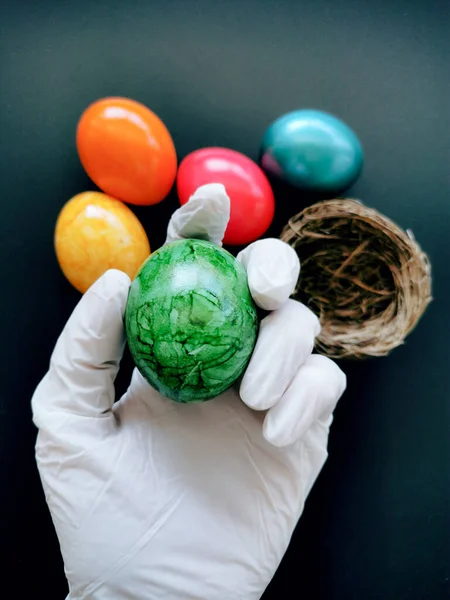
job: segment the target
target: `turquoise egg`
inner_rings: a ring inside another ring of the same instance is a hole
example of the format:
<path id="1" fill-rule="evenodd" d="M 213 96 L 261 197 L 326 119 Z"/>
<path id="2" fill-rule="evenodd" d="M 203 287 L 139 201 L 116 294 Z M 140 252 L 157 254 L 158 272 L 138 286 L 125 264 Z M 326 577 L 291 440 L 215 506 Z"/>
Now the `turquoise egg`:
<path id="1" fill-rule="evenodd" d="M 354 131 L 341 120 L 330 114 L 315 110 L 298 110 L 283 115 L 273 122 L 265 133 L 262 142 L 260 160 L 262 168 L 267 172 L 278 177 L 303 190 L 325 194 L 336 194 L 351 186 L 358 177 L 362 170 L 364 159 L 362 146 Z"/>

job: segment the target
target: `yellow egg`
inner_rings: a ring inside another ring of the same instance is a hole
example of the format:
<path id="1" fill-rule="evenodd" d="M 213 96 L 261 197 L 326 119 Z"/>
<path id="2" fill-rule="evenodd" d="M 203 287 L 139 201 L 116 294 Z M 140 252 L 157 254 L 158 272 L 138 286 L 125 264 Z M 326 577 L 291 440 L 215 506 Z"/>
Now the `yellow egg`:
<path id="1" fill-rule="evenodd" d="M 75 196 L 65 204 L 57 219 L 54 241 L 57 258 L 64 275 L 76 289 L 83 293 L 107 270 L 113 268 L 123 271 L 133 278 L 144 261 L 150 254 L 149 240 L 139 220 L 125 204 L 105 194 L 97 192 L 84 192 Z"/>

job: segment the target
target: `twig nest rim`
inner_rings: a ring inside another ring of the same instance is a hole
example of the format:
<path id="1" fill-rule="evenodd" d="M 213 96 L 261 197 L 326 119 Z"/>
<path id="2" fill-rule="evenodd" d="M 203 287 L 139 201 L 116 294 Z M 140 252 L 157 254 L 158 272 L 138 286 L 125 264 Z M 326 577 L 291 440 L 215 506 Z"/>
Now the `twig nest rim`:
<path id="1" fill-rule="evenodd" d="M 395 348 L 402 344 L 409 333 L 414 329 L 431 300 L 431 265 L 428 257 L 422 250 L 410 230 L 405 231 L 390 219 L 355 199 L 344 198 L 322 201 L 308 207 L 290 219 L 279 237 L 295 249 L 301 261 L 300 275 L 293 297 L 308 304 L 321 320 L 321 332 L 316 340 L 316 351 L 332 358 L 360 358 L 386 356 Z"/>

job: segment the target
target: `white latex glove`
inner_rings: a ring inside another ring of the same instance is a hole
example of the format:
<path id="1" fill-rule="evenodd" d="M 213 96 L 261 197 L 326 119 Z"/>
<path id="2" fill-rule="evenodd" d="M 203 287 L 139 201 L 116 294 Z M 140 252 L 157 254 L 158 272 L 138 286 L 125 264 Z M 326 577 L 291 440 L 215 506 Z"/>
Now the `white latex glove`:
<path id="1" fill-rule="evenodd" d="M 130 282 L 125 274 L 110 270 L 87 291 L 70 318 L 52 354 L 50 369 L 36 390 L 32 402 L 34 421 L 39 429 L 36 448 L 39 471 L 61 547 L 71 599 L 119 600 L 251 600 L 260 598 L 286 550 L 308 494 L 326 458 L 332 410 L 345 387 L 345 376 L 331 360 L 310 353 L 319 328 L 317 318 L 304 306 L 288 299 L 300 269 L 294 251 L 279 240 L 267 240 L 254 243 L 240 257 L 248 272 L 250 288 L 260 306 L 277 309 L 264 319 L 254 354 L 241 384 L 240 395 L 232 389 L 216 399 L 200 404 L 178 404 L 159 395 L 135 370 L 127 393 L 114 405 L 114 381 L 124 347 L 123 317 Z M 229 201 L 222 186 L 203 187 L 190 202 L 175 213 L 169 227 L 169 240 L 183 235 L 209 237 L 220 242 L 229 216 Z"/>

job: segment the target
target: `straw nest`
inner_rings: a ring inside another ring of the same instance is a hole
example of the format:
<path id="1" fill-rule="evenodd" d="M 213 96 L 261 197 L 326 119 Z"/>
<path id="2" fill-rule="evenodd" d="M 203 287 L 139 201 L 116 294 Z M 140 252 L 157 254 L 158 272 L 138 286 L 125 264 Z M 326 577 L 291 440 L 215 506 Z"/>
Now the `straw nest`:
<path id="1" fill-rule="evenodd" d="M 294 297 L 308 305 L 320 318 L 322 329 L 316 341 L 317 351 L 333 358 L 346 357 L 358 358 L 384 356 L 401 344 L 416 325 L 431 299 L 431 270 L 428 258 L 418 245 L 410 231 L 406 232 L 388 218 L 352 199 L 337 199 L 316 203 L 292 218 L 282 232 L 281 239 L 294 247 L 301 261 L 301 271 Z"/>

